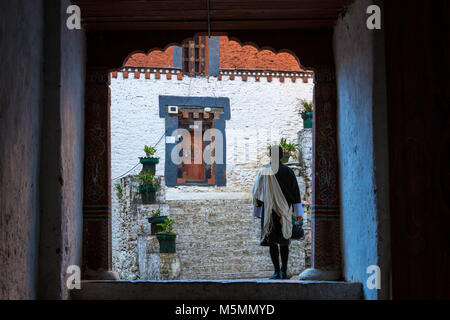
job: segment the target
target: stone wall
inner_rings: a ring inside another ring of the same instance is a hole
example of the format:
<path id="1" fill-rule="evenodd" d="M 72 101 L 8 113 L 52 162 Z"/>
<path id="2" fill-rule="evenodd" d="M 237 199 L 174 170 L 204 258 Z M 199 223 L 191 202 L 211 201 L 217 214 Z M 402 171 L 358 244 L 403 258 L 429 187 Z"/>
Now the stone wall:
<path id="1" fill-rule="evenodd" d="M 71 265 L 81 265 L 82 236 L 83 151 L 84 147 L 84 123 L 85 39 L 83 30 L 69 30 L 66 25 L 69 0 L 55 2 L 45 1 L 45 37 L 44 46 L 46 59 L 44 63 L 45 85 L 44 109 L 42 119 L 41 157 L 40 162 L 40 176 L 45 178 L 40 181 L 40 200 L 39 279 L 38 297 L 42 299 L 68 299 L 68 290 L 65 281 L 67 274 L 67 267 Z"/>
<path id="2" fill-rule="evenodd" d="M 252 217 L 252 205 L 250 199 L 169 200 L 165 200 L 164 187 L 164 179 L 161 178 L 161 189 L 158 195 L 159 204 L 143 205 L 137 190 L 138 182 L 133 175 L 121 179 L 122 194 L 118 199 L 119 211 L 113 223 L 113 235 L 116 245 L 113 249 L 113 269 L 119 272 L 121 279 L 210 279 L 265 278 L 273 274 L 273 267 L 269 257 L 268 248 L 259 246 L 260 230 L 260 220 Z M 155 236 L 150 236 L 150 225 L 147 219 L 153 210 L 159 207 L 162 214 L 174 220 L 174 231 L 177 235 L 176 244 L 177 251 L 175 255 L 159 255 L 159 245 Z M 293 241 L 291 245 L 288 270 L 291 275 L 297 275 L 310 266 L 311 260 L 311 240 L 309 215 L 306 216 L 304 228 L 306 233 L 305 239 L 301 241 Z M 299 177 L 299 184 L 303 192 L 304 210 L 309 210 L 310 193 L 311 187 L 309 177 Z M 295 172 L 302 173 L 300 167 L 294 167 Z"/>
<path id="3" fill-rule="evenodd" d="M 365 0 L 357 2 L 350 7 L 345 16 L 338 21 L 335 30 L 334 38 L 338 100 L 338 135 L 340 186 L 341 196 L 343 273 L 347 281 L 360 282 L 364 284 L 364 294 L 366 299 L 384 299 L 389 297 L 390 275 L 390 246 L 388 200 L 389 189 L 387 184 L 388 178 L 388 163 L 386 101 L 383 32 L 368 30 L 366 24 L 366 17 L 362 13 L 374 2 Z M 369 290 L 366 285 L 368 267 L 373 265 L 380 266 L 381 272 L 382 290 Z"/>
<path id="4" fill-rule="evenodd" d="M 36 298 L 39 227 L 39 178 L 40 134 L 42 109 L 43 63 L 44 12 L 42 0 L 30 1 L 26 0 L 0 1 L 0 63 L 2 72 L 0 74 L 0 204 L 0 299 L 31 299 Z"/>
<path id="5" fill-rule="evenodd" d="M 61 102 L 60 106 L 61 122 L 61 146 L 62 180 L 62 201 L 61 205 L 62 235 L 60 245 L 63 250 L 61 270 L 59 279 L 63 279 L 61 289 L 61 298 L 68 298 L 68 293 L 65 281 L 67 274 L 67 268 L 71 265 L 82 266 L 83 219 L 82 215 L 83 205 L 83 175 L 84 157 L 85 91 L 85 67 L 86 59 L 85 30 L 70 30 L 66 28 L 67 8 L 72 3 L 68 0 L 62 0 L 60 9 L 61 25 L 61 71 L 60 78 Z"/>
<path id="6" fill-rule="evenodd" d="M 146 270 L 144 266 L 148 247 L 151 252 L 155 243 L 155 239 L 150 239 L 150 225 L 147 220 L 153 210 L 161 208 L 161 215 L 168 215 L 168 207 L 164 202 L 164 188 L 160 188 L 156 198 L 159 204 L 149 205 L 143 205 L 138 192 L 138 179 L 133 175 L 120 179 L 122 190 L 121 194 L 114 193 L 115 205 L 117 209 L 113 218 L 112 230 L 113 242 L 115 244 L 112 249 L 112 261 L 113 269 L 119 273 L 121 279 L 128 279 L 133 280 L 142 278 L 141 275 L 145 274 Z M 160 177 L 160 182 L 163 187 L 164 179 Z"/>
<path id="7" fill-rule="evenodd" d="M 68 299 L 66 283 L 67 265 L 81 265 L 82 216 L 81 209 L 83 152 L 84 94 L 84 30 L 68 30 L 66 26 L 68 1 L 17 0 L 0 2 L 0 62 L 1 66 L 0 107 L 0 240 L 0 299 Z"/>
<path id="8" fill-rule="evenodd" d="M 305 213 L 304 220 L 305 239 L 303 243 L 305 251 L 305 265 L 307 268 L 311 267 L 312 247 L 311 219 L 312 201 L 312 196 L 313 192 L 312 185 L 312 173 L 313 151 L 313 129 L 304 129 L 299 132 L 298 139 L 299 148 L 298 165 L 292 165 L 295 174 L 296 174 L 299 187 L 302 198 L 302 205 Z"/>

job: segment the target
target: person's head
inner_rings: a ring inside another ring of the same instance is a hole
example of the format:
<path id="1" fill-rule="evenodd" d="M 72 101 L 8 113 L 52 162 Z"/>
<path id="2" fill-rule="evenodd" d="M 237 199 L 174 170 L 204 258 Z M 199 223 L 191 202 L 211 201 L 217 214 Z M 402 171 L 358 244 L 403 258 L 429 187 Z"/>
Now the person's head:
<path id="1" fill-rule="evenodd" d="M 280 161 L 283 157 L 283 150 L 280 146 L 276 145 L 275 146 L 271 146 L 273 147 L 271 148 L 269 153 L 272 158 L 272 151 L 277 149 L 274 148 L 278 148 L 279 159 Z"/>

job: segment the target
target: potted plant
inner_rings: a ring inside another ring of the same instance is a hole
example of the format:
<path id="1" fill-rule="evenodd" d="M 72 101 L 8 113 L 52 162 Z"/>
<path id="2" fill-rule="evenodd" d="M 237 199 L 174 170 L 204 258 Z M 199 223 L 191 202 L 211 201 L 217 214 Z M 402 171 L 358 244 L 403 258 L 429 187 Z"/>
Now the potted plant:
<path id="1" fill-rule="evenodd" d="M 302 109 L 301 115 L 303 120 L 304 126 L 304 128 L 312 128 L 313 126 L 313 102 L 308 102 L 308 101 L 304 99 L 301 101 Z"/>
<path id="2" fill-rule="evenodd" d="M 123 189 L 121 184 L 114 184 L 114 189 L 116 192 L 116 194 L 117 198 L 121 199 L 123 195 Z"/>
<path id="3" fill-rule="evenodd" d="M 286 138 L 282 138 L 279 145 L 283 150 L 283 154 L 282 163 L 286 163 L 288 162 L 290 157 L 291 157 L 295 160 L 297 160 L 297 152 L 299 145 L 297 144 L 291 143 L 287 143 L 287 139 Z"/>
<path id="4" fill-rule="evenodd" d="M 142 171 L 137 177 L 139 178 L 140 182 L 139 188 L 139 192 L 141 195 L 142 200 L 143 204 L 148 204 L 153 203 L 156 199 L 157 184 L 156 181 L 154 174 L 148 171 Z"/>
<path id="5" fill-rule="evenodd" d="M 281 159 L 281 163 L 286 164 L 289 160 L 291 156 L 295 160 L 297 160 L 297 156 L 298 144 L 291 143 L 287 143 L 287 139 L 285 138 L 281 138 L 279 145 L 282 148 L 283 152 L 283 158 Z M 269 145 L 267 148 L 269 150 L 273 147 Z"/>
<path id="6" fill-rule="evenodd" d="M 154 210 L 152 210 L 152 213 L 148 220 L 151 225 L 151 235 L 154 235 L 162 231 L 162 227 L 158 225 L 162 223 L 169 217 L 165 216 L 162 216 L 160 215 L 161 211 L 159 207 L 158 209 Z"/>
<path id="7" fill-rule="evenodd" d="M 152 173 L 154 176 L 155 172 L 155 167 L 159 162 L 159 158 L 154 157 L 154 154 L 155 156 L 157 150 L 153 147 L 145 145 L 144 147 L 144 151 L 146 155 L 146 157 L 140 157 L 139 159 L 141 164 L 143 164 L 143 168 L 142 171 L 148 171 Z"/>
<path id="8" fill-rule="evenodd" d="M 162 228 L 162 232 L 157 233 L 157 238 L 159 242 L 160 246 L 160 253 L 175 253 L 176 251 L 176 234 L 172 232 L 174 222 L 172 219 L 168 218 L 163 222 L 158 225 Z"/>

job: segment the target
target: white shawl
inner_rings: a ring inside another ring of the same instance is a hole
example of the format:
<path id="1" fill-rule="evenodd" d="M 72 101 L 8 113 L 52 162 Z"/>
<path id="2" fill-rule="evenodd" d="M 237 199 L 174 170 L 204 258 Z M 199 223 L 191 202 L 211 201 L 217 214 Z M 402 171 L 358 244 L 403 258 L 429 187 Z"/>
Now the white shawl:
<path id="1" fill-rule="evenodd" d="M 285 239 L 290 239 L 292 235 L 292 213 L 288 204 L 283 194 L 275 175 L 272 170 L 270 164 L 269 164 L 262 167 L 259 171 L 252 191 L 253 195 L 253 204 L 256 205 L 256 200 L 264 202 L 264 227 L 262 237 L 263 239 L 270 231 L 272 227 L 270 223 L 273 209 L 281 219 L 282 232 Z"/>

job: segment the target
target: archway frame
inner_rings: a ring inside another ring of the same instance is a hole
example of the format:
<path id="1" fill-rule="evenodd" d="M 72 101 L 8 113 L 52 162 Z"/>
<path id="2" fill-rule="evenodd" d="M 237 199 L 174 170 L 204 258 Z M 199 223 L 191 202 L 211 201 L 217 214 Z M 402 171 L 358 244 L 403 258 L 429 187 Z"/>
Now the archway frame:
<path id="1" fill-rule="evenodd" d="M 312 223 L 312 268 L 305 271 L 300 278 L 304 280 L 337 280 L 341 278 L 340 225 L 340 216 L 338 172 L 336 111 L 337 107 L 337 95 L 332 40 L 332 28 L 321 30 L 252 30 L 212 33 L 216 36 L 225 35 L 243 45 L 250 45 L 260 50 L 269 50 L 275 53 L 287 52 L 294 55 L 303 69 L 314 71 L 314 101 L 315 105 L 313 139 L 313 198 L 311 219 Z M 85 150 L 84 173 L 83 230 L 83 270 L 111 270 L 111 223 L 110 126 L 109 122 L 110 104 L 109 73 L 121 68 L 130 55 L 138 52 L 147 53 L 153 50 L 163 50 L 172 45 L 178 45 L 194 36 L 191 30 L 173 31 L 158 31 L 103 31 L 87 32 L 87 62 L 85 96 Z M 194 35 L 206 35 L 203 31 Z M 98 272 L 98 281 L 103 277 Z M 176 41 L 168 43 L 167 38 Z"/>

